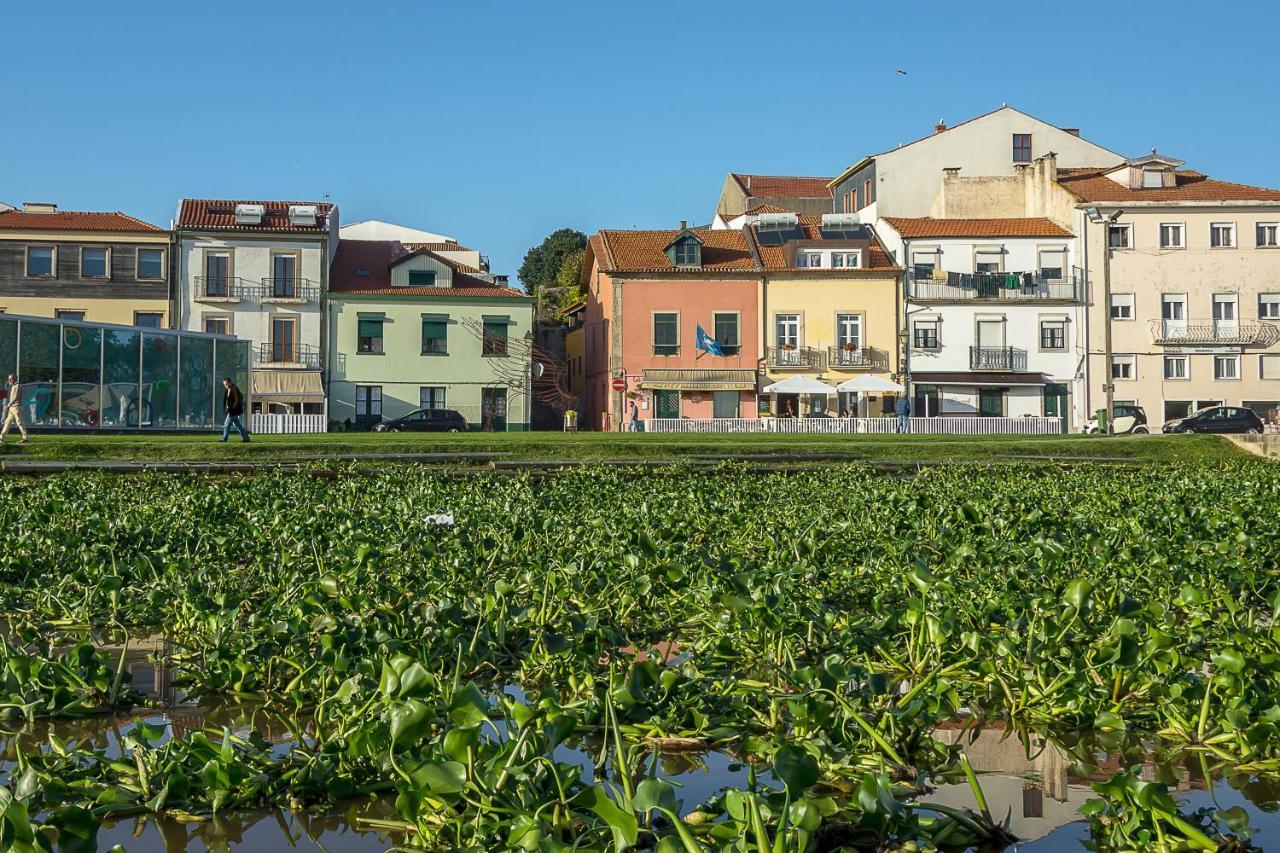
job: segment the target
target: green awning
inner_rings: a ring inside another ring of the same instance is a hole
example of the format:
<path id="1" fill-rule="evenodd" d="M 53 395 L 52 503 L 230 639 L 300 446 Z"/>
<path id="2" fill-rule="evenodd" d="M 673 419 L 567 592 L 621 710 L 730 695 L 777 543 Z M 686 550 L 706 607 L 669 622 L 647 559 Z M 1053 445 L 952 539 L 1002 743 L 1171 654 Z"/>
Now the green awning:
<path id="1" fill-rule="evenodd" d="M 493 324 L 498 324 L 513 325 L 514 322 L 509 315 L 483 315 L 482 319 L 484 323 Z"/>

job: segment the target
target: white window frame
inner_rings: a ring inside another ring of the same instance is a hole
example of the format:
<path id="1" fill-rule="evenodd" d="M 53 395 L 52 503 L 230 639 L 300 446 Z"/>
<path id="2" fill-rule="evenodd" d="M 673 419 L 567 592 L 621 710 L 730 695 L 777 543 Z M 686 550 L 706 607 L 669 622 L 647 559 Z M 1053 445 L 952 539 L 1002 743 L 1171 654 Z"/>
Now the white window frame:
<path id="1" fill-rule="evenodd" d="M 980 272 L 979 265 L 985 263 L 991 263 L 990 257 L 995 256 L 997 269 L 993 271 L 988 271 L 987 274 L 997 274 L 1005 271 L 1005 262 L 1006 250 L 1003 245 L 974 246 L 973 263 L 973 269 L 976 274 Z"/>
<path id="2" fill-rule="evenodd" d="M 1132 250 L 1134 246 L 1132 224 L 1130 223 L 1109 223 L 1106 227 L 1105 235 L 1106 243 L 1106 248 L 1118 251 L 1125 251 Z M 1111 236 L 1113 232 L 1125 234 L 1124 245 L 1112 245 Z"/>
<path id="3" fill-rule="evenodd" d="M 1110 377 L 1112 382 L 1119 382 L 1136 381 L 1137 377 L 1137 364 L 1136 357 L 1132 355 L 1113 355 L 1111 363 Z M 1117 374 L 1117 367 L 1127 367 L 1129 376 L 1117 375 Z"/>
<path id="4" fill-rule="evenodd" d="M 1240 367 L 1240 355 L 1213 355 L 1214 369 L 1214 379 L 1218 381 L 1238 381 L 1242 378 Z M 1233 365 L 1232 370 L 1233 375 L 1224 375 L 1221 367 L 1228 364 Z"/>
<path id="5" fill-rule="evenodd" d="M 111 248 L 103 246 L 80 246 L 78 275 L 81 280 L 98 281 L 109 281 L 111 277 Z M 103 252 L 103 275 L 90 275 L 85 274 L 85 251 Z"/>
<path id="6" fill-rule="evenodd" d="M 1161 222 L 1158 227 L 1159 233 L 1159 245 L 1162 250 L 1186 249 L 1185 232 L 1185 223 L 1181 222 Z M 1172 233 L 1176 234 L 1176 242 L 1166 242 L 1165 237 L 1165 229 L 1174 229 Z"/>
<path id="7" fill-rule="evenodd" d="M 1136 320 L 1136 297 L 1134 293 L 1112 293 L 1109 309 L 1110 319 L 1117 322 L 1131 322 Z M 1127 308 L 1127 316 L 1117 316 L 1115 308 Z"/>
<path id="8" fill-rule="evenodd" d="M 1280 248 L 1280 222 L 1257 222 L 1255 225 L 1255 244 L 1257 248 Z M 1263 229 L 1270 229 L 1270 242 L 1263 242 L 1262 238 L 1263 234 Z"/>
<path id="9" fill-rule="evenodd" d="M 861 255 L 860 251 L 855 250 L 851 251 L 843 250 L 831 252 L 831 268 L 836 269 L 842 268 L 847 269 L 855 269 L 861 267 L 860 259 Z"/>
<path id="10" fill-rule="evenodd" d="M 913 350 L 929 351 L 933 352 L 940 351 L 942 347 L 941 332 L 941 317 L 920 317 L 913 321 L 911 344 Z M 934 345 L 930 346 L 918 344 L 918 332 L 923 328 L 927 330 L 931 327 L 934 334 Z"/>
<path id="11" fill-rule="evenodd" d="M 24 254 L 24 277 L 38 279 L 56 279 L 58 275 L 58 249 L 56 245 L 35 244 L 26 246 Z M 50 253 L 50 274 L 31 274 L 30 256 L 33 249 L 48 249 Z"/>
<path id="12" fill-rule="evenodd" d="M 818 251 L 801 249 L 797 251 L 796 260 L 796 264 L 798 268 L 811 269 L 818 269 L 823 267 L 822 260 L 822 252 Z"/>
<path id="13" fill-rule="evenodd" d="M 167 280 L 166 269 L 167 253 L 164 247 L 141 246 L 136 248 L 135 255 L 135 279 L 139 281 L 160 282 Z M 151 252 L 149 251 L 159 252 L 160 256 L 160 275 L 157 277 L 143 277 L 141 273 L 141 265 L 140 260 L 142 252 Z"/>
<path id="14" fill-rule="evenodd" d="M 1280 293 L 1260 293 L 1258 297 L 1258 319 L 1265 320 L 1280 319 Z"/>
<path id="15" fill-rule="evenodd" d="M 862 312 L 842 311 L 835 314 L 836 346 L 842 350 L 849 341 L 846 337 L 846 331 L 852 329 L 856 331 L 856 343 L 855 350 L 862 350 L 866 345 L 865 319 Z"/>
<path id="16" fill-rule="evenodd" d="M 1210 238 L 1209 242 L 1212 249 L 1233 249 L 1237 247 L 1236 226 L 1236 222 L 1210 222 Z M 1213 244 L 1219 229 L 1225 229 L 1229 242 L 1218 245 Z"/>
<path id="17" fill-rule="evenodd" d="M 1069 326 L 1068 318 L 1064 316 L 1039 317 L 1037 328 L 1037 336 L 1038 352 L 1067 352 L 1070 347 L 1070 342 L 1067 334 Z M 1046 326 L 1055 326 L 1061 329 L 1063 343 L 1061 347 L 1044 347 L 1044 333 Z"/>
<path id="18" fill-rule="evenodd" d="M 1043 246 L 1037 248 L 1037 270 L 1041 277 L 1049 281 L 1061 281 L 1066 279 L 1068 274 L 1067 263 L 1068 254 L 1066 246 Z M 1050 278 L 1043 272 L 1047 268 L 1054 268 L 1055 266 L 1062 271 L 1058 278 Z M 1058 259 L 1046 265 L 1045 260 L 1047 256 Z"/>
<path id="19" fill-rule="evenodd" d="M 775 349 L 781 349 L 785 346 L 790 345 L 799 349 L 803 344 L 803 323 L 799 312 L 784 312 L 775 312 L 773 327 Z M 780 334 L 783 328 L 782 323 L 783 318 L 791 318 L 786 325 L 794 325 L 794 340 L 784 343 Z"/>
<path id="20" fill-rule="evenodd" d="M 1163 358 L 1163 377 L 1165 381 L 1190 381 L 1190 361 L 1188 356 L 1184 355 L 1165 355 Z M 1173 364 L 1181 364 L 1180 375 L 1171 375 L 1170 366 Z"/>

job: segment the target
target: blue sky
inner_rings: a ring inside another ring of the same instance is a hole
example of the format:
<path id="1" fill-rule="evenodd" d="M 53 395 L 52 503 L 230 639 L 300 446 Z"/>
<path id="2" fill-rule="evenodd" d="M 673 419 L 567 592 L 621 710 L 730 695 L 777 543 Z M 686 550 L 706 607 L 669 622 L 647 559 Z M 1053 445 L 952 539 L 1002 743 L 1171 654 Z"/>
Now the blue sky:
<path id="1" fill-rule="evenodd" d="M 1139 154 L 1154 146 L 1217 178 L 1280 187 L 1280 112 L 1275 108 L 1275 35 L 1280 29 L 1280 3 L 1163 3 L 1145 8 L 1112 3 L 752 2 L 332 2 L 107 3 L 0 1 L 0 35 L 7 75 L 0 139 L 0 201 L 51 200 L 66 209 L 120 209 L 166 225 L 182 196 L 318 199 L 327 193 L 340 204 L 344 221 L 378 218 L 446 233 L 491 255 L 494 271 L 514 274 L 525 250 L 555 227 L 666 227 L 709 220 L 726 172 L 833 175 L 861 156 L 926 134 L 940 116 L 952 124 L 1007 103 L 1121 152 Z M 1138 23 L 1138 9 L 1159 15 L 1157 24 Z"/>

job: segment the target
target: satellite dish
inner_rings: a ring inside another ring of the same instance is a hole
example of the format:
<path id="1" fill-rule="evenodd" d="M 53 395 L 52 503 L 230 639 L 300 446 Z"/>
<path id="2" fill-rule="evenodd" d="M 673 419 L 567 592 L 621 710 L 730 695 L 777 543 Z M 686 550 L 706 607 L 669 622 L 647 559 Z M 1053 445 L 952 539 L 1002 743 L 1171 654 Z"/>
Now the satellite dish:
<path id="1" fill-rule="evenodd" d="M 537 379 L 542 377 L 545 372 L 545 365 L 540 362 L 534 362 L 531 367 L 531 372 L 532 378 Z"/>

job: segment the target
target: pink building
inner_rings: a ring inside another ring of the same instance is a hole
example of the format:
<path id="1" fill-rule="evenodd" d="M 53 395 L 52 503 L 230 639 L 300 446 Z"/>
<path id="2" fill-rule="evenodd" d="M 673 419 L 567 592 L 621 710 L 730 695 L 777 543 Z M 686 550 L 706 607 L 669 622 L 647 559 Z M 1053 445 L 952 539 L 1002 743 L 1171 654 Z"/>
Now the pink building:
<path id="1" fill-rule="evenodd" d="M 755 417 L 758 368 L 762 354 L 760 328 L 761 271 L 741 231 L 681 228 L 676 230 L 601 231 L 589 239 L 581 287 L 587 302 L 584 332 L 586 427 L 617 430 L 633 418 L 670 418 Z"/>

